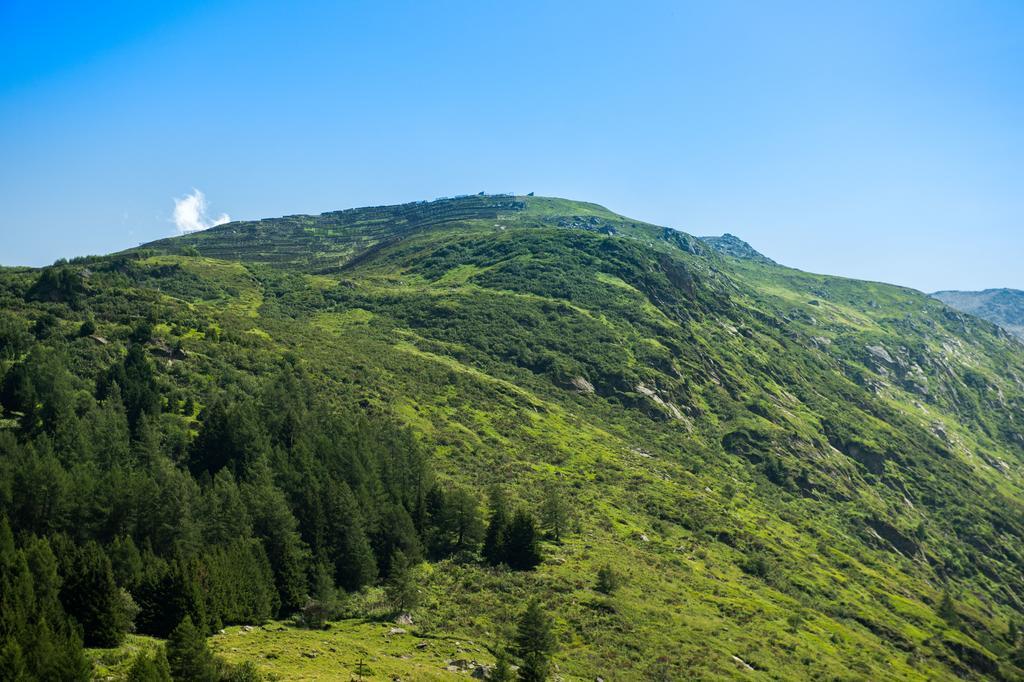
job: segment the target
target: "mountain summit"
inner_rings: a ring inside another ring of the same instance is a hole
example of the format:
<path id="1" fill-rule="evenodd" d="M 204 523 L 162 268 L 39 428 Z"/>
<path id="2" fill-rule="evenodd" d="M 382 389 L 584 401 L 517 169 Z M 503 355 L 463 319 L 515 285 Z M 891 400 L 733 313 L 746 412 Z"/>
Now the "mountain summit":
<path id="1" fill-rule="evenodd" d="M 30 585 L 32 566 L 58 566 L 73 586 L 79 570 L 102 588 L 102 601 L 84 603 L 45 571 L 36 578 L 50 619 L 81 617 L 87 644 L 116 647 L 128 629 L 121 616 L 96 620 L 129 593 L 139 609 L 135 629 L 153 637 L 207 635 L 218 656 L 287 678 L 362 671 L 405 679 L 447 679 L 484 674 L 527 624 L 565 680 L 730 678 L 919 680 L 1020 678 L 1024 661 L 1024 347 L 990 324 L 910 289 L 803 272 L 776 265 L 731 235 L 707 240 L 616 214 L 595 204 L 540 197 L 474 195 L 449 199 L 232 223 L 108 256 L 82 258 L 43 269 L 0 269 L 0 538 L 20 556 L 2 569 Z M 67 650 L 82 652 L 74 626 L 61 626 Z M 24 633 L 40 627 L 27 607 Z"/>

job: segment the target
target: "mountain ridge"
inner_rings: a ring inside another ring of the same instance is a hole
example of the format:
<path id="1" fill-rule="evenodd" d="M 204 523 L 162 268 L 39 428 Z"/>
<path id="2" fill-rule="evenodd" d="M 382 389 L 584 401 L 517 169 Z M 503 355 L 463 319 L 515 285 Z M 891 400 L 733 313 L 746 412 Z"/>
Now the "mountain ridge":
<path id="1" fill-rule="evenodd" d="M 978 291 L 968 291 L 948 290 L 933 292 L 931 296 L 961 311 L 975 315 L 994 323 L 1005 329 L 1024 343 L 1024 291 L 1007 288 L 995 288 Z"/>
<path id="2" fill-rule="evenodd" d="M 97 370 L 114 376 L 120 359 L 143 348 L 162 394 L 155 447 L 166 466 L 187 476 L 194 436 L 212 417 L 181 404 L 209 405 L 265 390 L 280 365 L 301 367 L 333 413 L 396 420 L 427 451 L 438 481 L 478 492 L 500 484 L 517 503 L 540 510 L 550 488 L 571 506 L 573 519 L 562 537 L 543 540 L 543 564 L 527 573 L 490 568 L 473 555 L 432 560 L 423 571 L 412 630 L 429 638 L 430 653 L 347 620 L 325 632 L 275 625 L 257 640 L 235 625 L 210 643 L 231 661 L 254 660 L 264 671 L 297 677 L 325 664 L 350 672 L 356 663 L 327 650 L 333 634 L 351 636 L 390 673 L 436 680 L 456 677 L 432 651 L 457 639 L 488 664 L 510 635 L 514 613 L 498 604 L 540 598 L 556 620 L 559 674 L 566 679 L 730 679 L 758 672 L 778 678 L 1013 679 L 1021 674 L 1016 624 L 1024 605 L 1024 350 L 993 326 L 907 288 L 807 273 L 757 259 L 728 257 L 692 235 L 620 216 L 602 207 L 551 197 L 472 197 L 240 223 L 39 270 L 0 271 L 1 328 L 33 337 L 0 367 L 8 377 L 35 371 L 29 357 L 59 357 L 85 417 L 91 413 Z M 306 519 L 288 463 L 309 453 L 280 451 L 268 456 L 294 515 Z M 381 586 L 349 594 L 353 618 L 366 618 Z M 594 590 L 598 570 L 607 565 L 625 581 L 614 597 Z M 317 659 L 266 656 L 276 641 L 319 652 Z M 20 411 L 5 403 L 4 428 L 29 443 Z M 243 482 L 259 474 L 242 450 L 227 461 Z M 12 497 L 0 493 L 0 503 L 11 518 L 24 518 Z M 53 466 L 63 473 L 81 465 L 70 450 Z M 300 523 L 297 532 L 314 549 L 324 540 Z"/>

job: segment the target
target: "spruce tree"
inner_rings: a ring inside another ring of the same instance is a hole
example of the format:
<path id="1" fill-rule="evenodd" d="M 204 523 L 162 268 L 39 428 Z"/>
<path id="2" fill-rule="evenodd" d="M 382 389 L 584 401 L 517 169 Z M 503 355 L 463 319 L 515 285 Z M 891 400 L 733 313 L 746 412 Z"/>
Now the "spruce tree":
<path id="1" fill-rule="evenodd" d="M 516 513 L 509 524 L 505 533 L 505 540 L 503 550 L 503 558 L 510 568 L 517 570 L 529 570 L 539 565 L 542 559 L 539 544 L 539 535 L 534 517 L 527 511 L 520 509 Z"/>
<path id="2" fill-rule="evenodd" d="M 363 524 L 363 516 L 349 487 L 345 482 L 330 483 L 327 501 L 328 524 L 330 539 L 326 552 L 335 568 L 335 580 L 337 585 L 348 591 L 355 591 L 374 581 L 377 575 L 377 563 Z M 397 546 L 397 542 L 387 542 L 390 550 Z"/>
<path id="3" fill-rule="evenodd" d="M 567 531 L 571 516 L 571 509 L 563 487 L 553 481 L 549 481 L 544 487 L 544 497 L 541 509 L 541 517 L 545 528 L 555 542 L 561 542 L 562 537 Z"/>
<path id="4" fill-rule="evenodd" d="M 153 656 L 141 651 L 136 657 L 128 673 L 127 682 L 171 682 L 170 670 L 164 647 L 159 647 Z"/>
<path id="5" fill-rule="evenodd" d="M 121 535 L 114 539 L 107 551 L 117 584 L 133 592 L 142 579 L 143 571 L 143 558 L 131 536 Z"/>
<path id="6" fill-rule="evenodd" d="M 455 487 L 447 491 L 435 485 L 428 493 L 425 499 L 427 522 L 427 537 L 431 555 L 435 557 L 444 557 L 461 552 L 476 552 L 486 532 L 478 510 L 479 502 L 476 496 L 465 488 Z"/>
<path id="7" fill-rule="evenodd" d="M 103 647 L 113 647 L 119 644 L 130 627 L 129 616 L 125 609 L 125 603 L 115 582 L 109 559 L 96 542 L 90 541 L 79 548 L 66 541 L 61 560 L 63 564 L 64 578 L 60 593 L 60 597 L 66 611 L 83 627 L 86 646 Z"/>
<path id="8" fill-rule="evenodd" d="M 466 551 L 475 552 L 484 537 L 485 531 L 479 512 L 479 501 L 476 495 L 465 488 L 455 487 L 448 496 L 448 513 L 447 520 L 448 532 L 451 537 L 452 551 L 456 553 Z"/>
<path id="9" fill-rule="evenodd" d="M 509 660 L 509 657 L 506 649 L 502 648 L 497 655 L 495 665 L 488 678 L 489 682 L 513 682 L 514 677 Z"/>
<path id="10" fill-rule="evenodd" d="M 229 469 L 222 469 L 214 475 L 212 483 L 203 491 L 201 520 L 204 543 L 211 545 L 227 545 L 240 538 L 250 537 L 252 531 L 251 522 L 234 477 Z"/>
<path id="11" fill-rule="evenodd" d="M 418 587 L 416 583 L 415 567 L 401 550 L 395 550 L 390 561 L 391 572 L 386 583 L 386 591 L 388 600 L 396 612 L 406 612 L 414 608 L 418 605 L 419 598 Z"/>
<path id="12" fill-rule="evenodd" d="M 219 677 L 217 661 L 208 647 L 204 633 L 193 624 L 191 617 L 187 616 L 172 631 L 166 645 L 170 672 L 174 680 L 193 682 L 216 682 Z"/>
<path id="13" fill-rule="evenodd" d="M 24 549 L 17 549 L 5 517 L 0 516 L 0 680 L 66 680 L 70 682 L 90 680 L 92 667 L 85 657 L 77 629 L 65 614 L 58 598 L 60 582 L 57 572 L 57 561 L 45 539 L 29 539 Z"/>
<path id="14" fill-rule="evenodd" d="M 390 562 L 396 551 L 400 551 L 409 561 L 414 563 L 422 560 L 422 548 L 417 531 L 409 514 L 400 503 L 385 503 L 385 509 L 380 519 L 378 532 L 374 534 L 374 544 L 381 572 L 385 575 L 390 575 L 391 571 Z"/>
<path id="15" fill-rule="evenodd" d="M 519 678 L 520 682 L 542 682 L 547 679 L 550 669 L 550 659 L 556 648 L 557 643 L 553 631 L 553 625 L 551 617 L 547 615 L 537 599 L 533 599 L 519 619 L 515 642 L 516 654 L 520 661 Z"/>
<path id="16" fill-rule="evenodd" d="M 595 589 L 602 594 L 611 595 L 618 589 L 621 583 L 621 576 L 608 564 L 606 564 L 598 570 Z"/>
<path id="17" fill-rule="evenodd" d="M 506 503 L 503 492 L 500 488 L 496 487 L 491 490 L 490 499 L 491 512 L 483 543 L 482 553 L 486 561 L 492 565 L 501 564 L 505 559 L 504 552 L 505 538 L 508 522 Z"/>
<path id="18" fill-rule="evenodd" d="M 36 677 L 31 675 L 19 642 L 9 633 L 0 642 L 0 679 L 12 682 L 32 682 Z"/>
<path id="19" fill-rule="evenodd" d="M 122 394 L 130 427 L 135 430 L 141 415 L 157 415 L 160 411 L 161 400 L 152 365 L 142 345 L 137 342 L 130 346 L 127 354 L 123 362 L 123 375 L 124 381 L 121 385 Z"/>
<path id="20" fill-rule="evenodd" d="M 264 459 L 257 463 L 252 482 L 243 484 L 242 494 L 252 520 L 254 534 L 261 539 L 273 572 L 275 585 L 280 599 L 282 613 L 291 613 L 303 606 L 307 589 L 306 570 L 309 552 L 298 531 L 298 522 L 290 509 L 283 493 L 274 486 L 270 469 Z"/>

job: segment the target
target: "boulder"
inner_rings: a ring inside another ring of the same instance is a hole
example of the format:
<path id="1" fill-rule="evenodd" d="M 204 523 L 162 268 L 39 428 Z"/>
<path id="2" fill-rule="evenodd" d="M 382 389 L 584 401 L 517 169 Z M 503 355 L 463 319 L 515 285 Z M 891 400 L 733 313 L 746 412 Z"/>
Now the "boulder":
<path id="1" fill-rule="evenodd" d="M 592 383 L 582 376 L 575 376 L 570 381 L 571 385 L 580 393 L 591 394 L 595 392 L 595 388 Z"/>

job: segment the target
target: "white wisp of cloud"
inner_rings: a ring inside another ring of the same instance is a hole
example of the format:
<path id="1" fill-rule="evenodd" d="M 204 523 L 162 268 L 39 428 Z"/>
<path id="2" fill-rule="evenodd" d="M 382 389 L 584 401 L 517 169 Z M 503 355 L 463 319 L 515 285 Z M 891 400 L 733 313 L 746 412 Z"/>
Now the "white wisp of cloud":
<path id="1" fill-rule="evenodd" d="M 211 220 L 207 215 L 207 203 L 204 193 L 197 189 L 193 188 L 192 192 L 183 197 L 174 199 L 174 205 L 173 220 L 179 233 L 183 234 L 203 230 L 226 223 L 231 221 L 229 214 L 223 213 Z"/>

